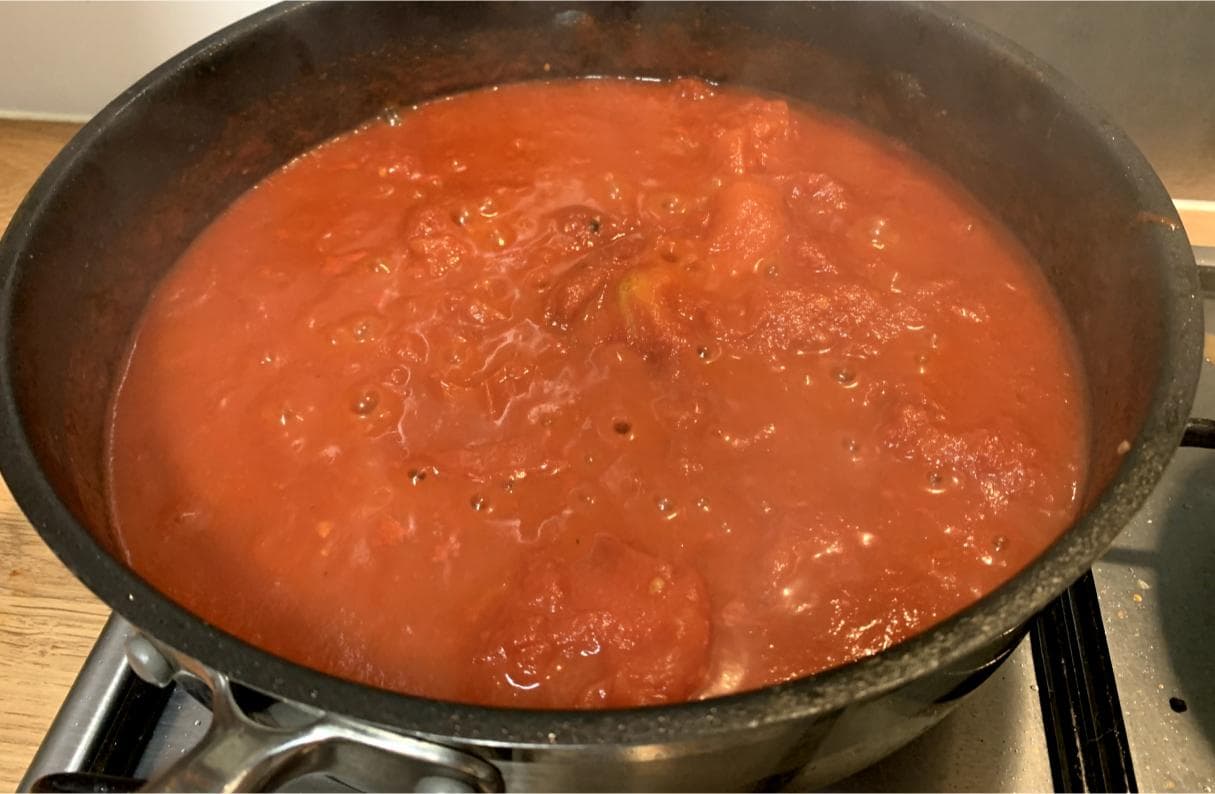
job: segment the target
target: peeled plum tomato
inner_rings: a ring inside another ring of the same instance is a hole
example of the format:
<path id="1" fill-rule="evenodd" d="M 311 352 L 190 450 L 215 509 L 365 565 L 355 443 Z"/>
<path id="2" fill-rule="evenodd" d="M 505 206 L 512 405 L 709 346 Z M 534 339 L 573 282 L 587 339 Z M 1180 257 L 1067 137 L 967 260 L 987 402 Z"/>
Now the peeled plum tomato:
<path id="1" fill-rule="evenodd" d="M 844 121 L 783 102 L 688 81 L 660 84 L 598 80 L 515 85 L 457 96 L 366 126 L 307 153 L 244 195 L 199 237 L 151 300 L 116 399 L 111 445 L 113 513 L 132 567 L 205 619 L 274 652 L 335 674 L 425 696 L 508 705 L 582 708 L 665 702 L 751 688 L 840 664 L 886 647 L 954 613 L 1016 572 L 1063 530 L 1075 513 L 1086 421 L 1068 332 L 1031 262 L 960 190 L 911 154 Z"/>
<path id="2" fill-rule="evenodd" d="M 573 561 L 540 553 L 525 562 L 512 585 L 491 614 L 483 647 L 490 649 L 480 660 L 490 674 L 478 677 L 487 682 L 491 691 L 476 695 L 487 702 L 520 702 L 549 707 L 601 707 L 626 706 L 690 698 L 704 676 L 710 636 L 709 608 L 703 584 L 695 570 L 674 567 L 606 535 L 595 537 L 587 554 Z"/>

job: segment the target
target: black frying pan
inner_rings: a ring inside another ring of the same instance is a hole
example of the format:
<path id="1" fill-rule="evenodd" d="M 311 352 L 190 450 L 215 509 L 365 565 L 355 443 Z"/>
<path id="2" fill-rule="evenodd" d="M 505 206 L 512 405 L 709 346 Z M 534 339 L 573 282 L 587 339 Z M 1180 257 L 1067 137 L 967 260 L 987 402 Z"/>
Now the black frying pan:
<path id="1" fill-rule="evenodd" d="M 0 248 L 0 465 L 14 496 L 45 540 L 83 583 L 151 636 L 250 687 L 472 751 L 498 765 L 510 786 L 715 788 L 739 785 L 810 762 L 818 781 L 837 776 L 896 748 L 940 717 L 1020 636 L 1026 621 L 1084 572 L 1148 495 L 1183 434 L 1198 373 L 1202 324 L 1193 254 L 1167 193 L 1131 142 L 1057 73 L 998 37 L 934 7 L 915 5 L 457 5 L 317 4 L 275 7 L 230 27 L 167 62 L 120 96 L 83 129 L 49 167 L 16 213 Z M 589 74 L 690 75 L 782 92 L 856 119 L 906 143 L 964 184 L 1033 254 L 1066 310 L 1080 346 L 1090 391 L 1093 431 L 1084 514 L 1062 538 L 1014 580 L 942 625 L 872 658 L 780 686 L 704 702 L 621 711 L 545 712 L 480 708 L 407 696 L 333 678 L 265 653 L 207 624 L 150 587 L 115 556 L 105 508 L 102 456 L 108 400 L 131 330 L 150 291 L 192 238 L 236 196 L 293 156 L 393 105 L 503 81 Z"/>

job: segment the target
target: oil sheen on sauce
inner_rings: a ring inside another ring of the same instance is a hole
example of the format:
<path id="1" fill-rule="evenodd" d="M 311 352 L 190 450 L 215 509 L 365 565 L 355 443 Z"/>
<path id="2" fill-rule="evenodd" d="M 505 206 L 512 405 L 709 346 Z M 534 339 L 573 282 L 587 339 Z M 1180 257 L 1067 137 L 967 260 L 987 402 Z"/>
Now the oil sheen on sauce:
<path id="1" fill-rule="evenodd" d="M 110 481 L 113 518 L 133 569 L 204 619 L 272 652 L 342 677 L 436 698 L 524 707 L 613 707 L 701 698 L 799 677 L 869 655 L 937 623 L 1008 579 L 1058 536 L 1076 514 L 1086 430 L 1083 384 L 1068 329 L 1032 261 L 966 194 L 917 157 L 850 123 L 775 99 L 697 83 L 587 80 L 512 85 L 450 97 L 378 120 L 306 153 L 243 195 L 195 241 L 150 301 L 114 404 Z"/>

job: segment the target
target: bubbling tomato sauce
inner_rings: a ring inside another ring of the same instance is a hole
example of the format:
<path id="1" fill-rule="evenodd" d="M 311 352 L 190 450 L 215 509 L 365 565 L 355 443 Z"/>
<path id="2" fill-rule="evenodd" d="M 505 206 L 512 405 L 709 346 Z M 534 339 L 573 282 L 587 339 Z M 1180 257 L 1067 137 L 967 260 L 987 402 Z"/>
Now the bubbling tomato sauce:
<path id="1" fill-rule="evenodd" d="M 205 620 L 272 652 L 338 676 L 434 698 L 522 707 L 616 707 L 704 698 L 804 676 L 882 650 L 968 606 L 1035 558 L 1075 518 L 1086 434 L 1082 379 L 1067 326 L 1033 262 L 962 190 L 914 155 L 852 123 L 777 99 L 690 81 L 583 80 L 511 85 L 446 98 L 377 120 L 306 153 L 243 195 L 194 242 L 151 299 L 114 401 L 110 487 L 114 523 L 132 568 Z"/>

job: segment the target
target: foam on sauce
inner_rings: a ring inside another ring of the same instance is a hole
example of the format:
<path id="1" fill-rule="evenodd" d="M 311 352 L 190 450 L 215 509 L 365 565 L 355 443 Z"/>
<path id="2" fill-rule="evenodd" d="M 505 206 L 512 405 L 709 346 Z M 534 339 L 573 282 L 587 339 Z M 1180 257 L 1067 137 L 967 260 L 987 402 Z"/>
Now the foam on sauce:
<path id="1" fill-rule="evenodd" d="M 697 83 L 586 80 L 504 86 L 436 101 L 346 134 L 302 156 L 245 194 L 198 238 L 158 289 L 146 313 L 115 403 L 110 472 L 113 515 L 131 566 L 173 598 L 213 623 L 270 651 L 341 676 L 429 697 L 528 707 L 608 707 L 700 698 L 791 679 L 875 653 L 949 616 L 1006 580 L 1058 536 L 1076 513 L 1086 429 L 1080 372 L 1066 325 L 1032 262 L 965 193 L 915 156 L 845 121 L 774 99 Z"/>

